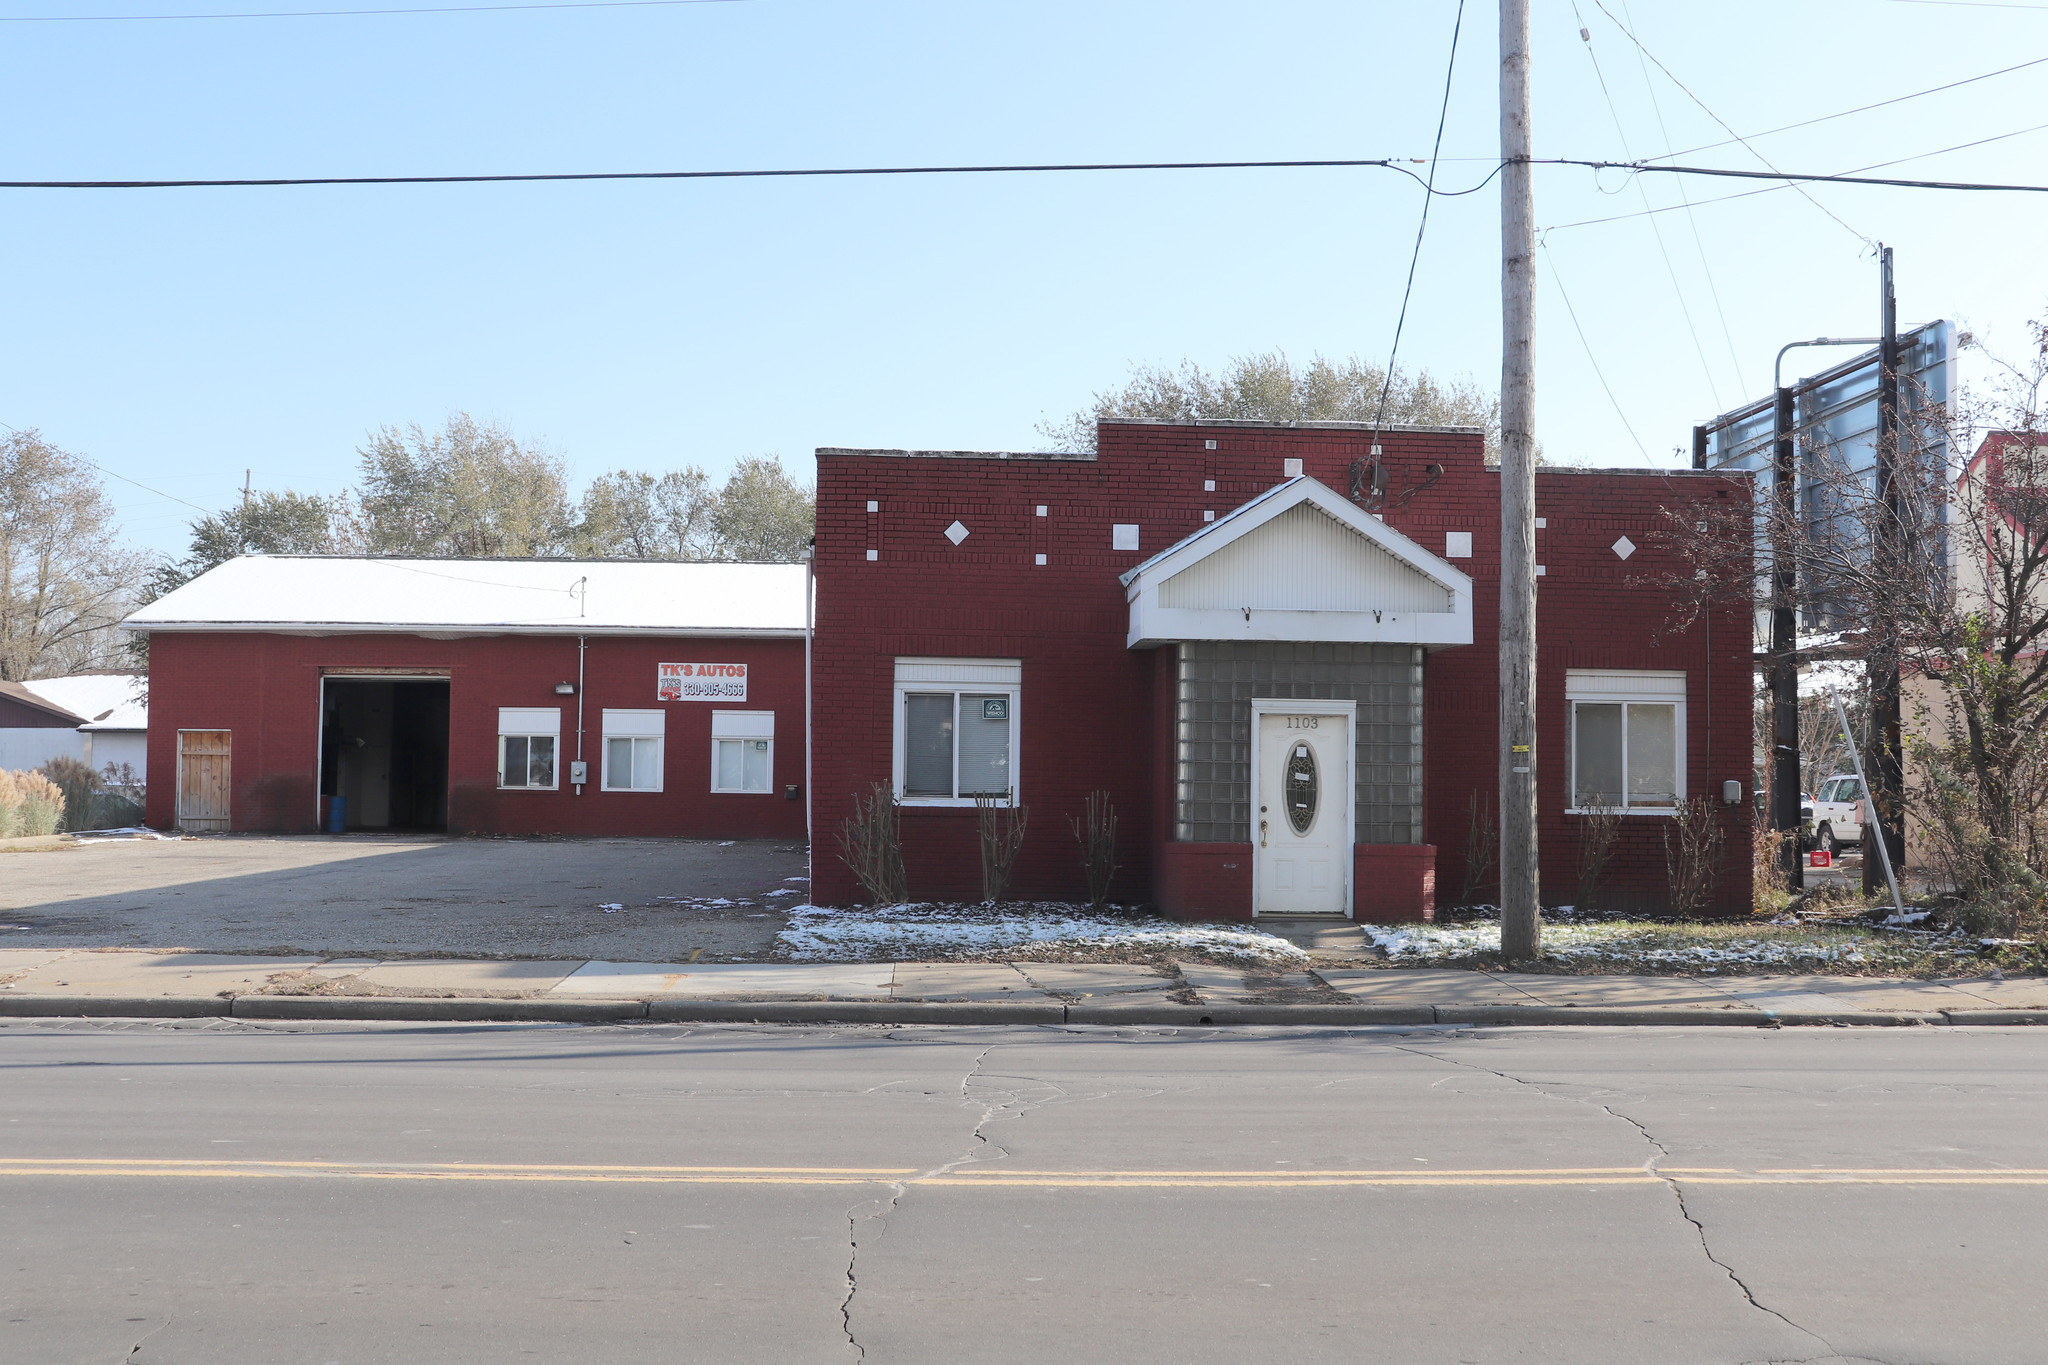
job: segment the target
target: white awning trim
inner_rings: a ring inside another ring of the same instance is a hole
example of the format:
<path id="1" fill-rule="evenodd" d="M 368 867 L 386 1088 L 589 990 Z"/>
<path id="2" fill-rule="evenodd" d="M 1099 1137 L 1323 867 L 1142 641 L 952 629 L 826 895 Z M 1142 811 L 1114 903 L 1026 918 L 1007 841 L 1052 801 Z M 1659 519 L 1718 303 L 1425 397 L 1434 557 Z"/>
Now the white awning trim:
<path id="1" fill-rule="evenodd" d="M 558 737 L 561 731 L 561 712 L 559 708 L 499 708 L 499 734 L 524 735 L 549 735 Z"/>
<path id="2" fill-rule="evenodd" d="M 961 658 L 900 657 L 895 660 L 895 680 L 897 684 L 928 684 L 952 686 L 973 685 L 1016 686 L 1021 684 L 1021 660 Z"/>
<path id="3" fill-rule="evenodd" d="M 605 708 L 602 714 L 602 732 L 605 737 L 628 737 L 657 738 L 664 737 L 666 713 L 660 710 Z"/>
<path id="4" fill-rule="evenodd" d="M 769 711 L 714 710 L 712 714 L 712 735 L 714 739 L 773 739 L 775 732 L 775 712 Z"/>
<path id="5" fill-rule="evenodd" d="M 1123 574 L 1130 614 L 1127 644 L 1136 649 L 1189 640 L 1404 643 L 1434 648 L 1470 644 L 1473 638 L 1471 578 L 1313 478 L 1291 478 Z"/>

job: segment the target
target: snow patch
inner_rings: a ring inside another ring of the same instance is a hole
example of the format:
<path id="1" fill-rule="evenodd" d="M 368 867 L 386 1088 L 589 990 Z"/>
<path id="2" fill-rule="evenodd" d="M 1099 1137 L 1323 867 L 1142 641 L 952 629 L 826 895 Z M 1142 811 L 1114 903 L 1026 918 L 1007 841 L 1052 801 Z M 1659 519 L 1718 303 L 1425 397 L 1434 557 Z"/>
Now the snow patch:
<path id="1" fill-rule="evenodd" d="M 835 910 L 806 904 L 791 906 L 789 925 L 777 935 L 779 944 L 794 961 L 825 961 L 891 957 L 904 960 L 990 955 L 1030 948 L 1134 949 L 1213 954 L 1230 957 L 1305 961 L 1308 953 L 1290 942 L 1255 929 L 1183 922 L 1156 916 L 1105 913 L 1066 903 L 1022 903 L 998 907 L 926 903 Z"/>

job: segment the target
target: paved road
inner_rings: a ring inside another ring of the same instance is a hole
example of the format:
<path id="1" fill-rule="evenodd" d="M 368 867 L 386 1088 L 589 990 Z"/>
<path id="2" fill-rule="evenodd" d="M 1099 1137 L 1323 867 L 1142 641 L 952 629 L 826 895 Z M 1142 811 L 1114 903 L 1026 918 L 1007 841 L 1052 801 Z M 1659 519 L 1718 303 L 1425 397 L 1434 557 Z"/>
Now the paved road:
<path id="1" fill-rule="evenodd" d="M 779 905 L 807 870 L 804 848 L 774 841 L 227 835 L 0 852 L 0 948 L 181 947 L 216 953 L 304 953 L 360 957 L 415 953 L 666 961 L 699 952 L 711 960 L 763 953 L 787 920 Z"/>
<path id="2" fill-rule="evenodd" d="M 83 1022 L 0 1027 L 0 1360 L 29 1362 L 738 1361 L 2021 1362 L 2043 1359 L 2048 1313 L 2037 1279 L 2048 1244 L 2048 1030 L 1237 1031 L 701 1028 L 360 1028 Z"/>

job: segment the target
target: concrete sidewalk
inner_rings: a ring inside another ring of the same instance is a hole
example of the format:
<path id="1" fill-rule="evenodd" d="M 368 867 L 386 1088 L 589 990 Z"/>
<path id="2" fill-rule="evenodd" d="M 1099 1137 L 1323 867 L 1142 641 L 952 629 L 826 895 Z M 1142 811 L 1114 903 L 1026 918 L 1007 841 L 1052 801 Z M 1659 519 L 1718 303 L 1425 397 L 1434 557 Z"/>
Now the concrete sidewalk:
<path id="1" fill-rule="evenodd" d="M 1246 1023 L 1540 1023 L 1879 1024 L 2048 1022 L 2048 979 L 1961 978 L 1934 982 L 1833 976 L 1560 976 L 1476 971 L 1336 968 L 1290 972 L 1180 962 L 1171 967 L 1066 963 L 644 963 L 593 961 L 273 958 L 206 954 L 0 949 L 0 1015 L 217 1016 L 317 1019 L 756 1019 L 764 1021 Z"/>

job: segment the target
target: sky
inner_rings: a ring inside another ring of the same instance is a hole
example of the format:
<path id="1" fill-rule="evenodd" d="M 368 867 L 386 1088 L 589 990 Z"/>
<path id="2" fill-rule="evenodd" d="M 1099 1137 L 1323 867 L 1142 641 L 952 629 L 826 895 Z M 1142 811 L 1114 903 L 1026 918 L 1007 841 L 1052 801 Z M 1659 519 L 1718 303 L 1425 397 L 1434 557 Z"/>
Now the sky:
<path id="1" fill-rule="evenodd" d="M 1387 360 L 1425 194 L 1408 176 L 1362 168 L 673 182 L 158 190 L 0 190 L 0 420 L 97 462 L 133 542 L 177 554 L 193 518 L 255 488 L 340 491 L 372 431 L 473 413 L 560 454 L 577 484 L 609 469 L 727 468 L 739 457 L 774 454 L 807 479 L 816 446 L 1037 449 L 1039 431 L 1144 365 L 1220 364 L 1253 351 Z M 1402 157 L 1429 173 L 1458 3 L 1158 0 L 913 3 L 908 0 L 735 0 L 248 18 L 51 19 L 475 5 L 463 0 L 0 0 L 0 179 L 201 178 L 1048 162 Z M 1878 240 L 1896 249 L 1901 326 L 1947 317 L 2008 356 L 2048 307 L 2048 196 L 1761 184 L 1548 166 L 1538 169 L 1537 434 L 1549 458 L 1603 465 L 1680 464 L 1692 424 L 1763 394 L 1784 341 L 1876 329 Z M 1882 175 L 2048 183 L 2047 64 L 1800 129 L 1754 135 L 2048 57 L 2048 5 L 1888 0 L 1697 5 L 1531 0 L 1536 155 L 1622 161 L 1685 150 L 1681 164 L 1834 173 L 1913 156 Z M 1497 386 L 1500 361 L 1498 183 L 1432 204 L 1399 351 L 1401 365 Z M 1469 189 L 1497 165 L 1496 8 L 1464 11 L 1436 175 L 1439 189 Z M 1827 362 L 1794 351 L 1788 377 Z"/>

